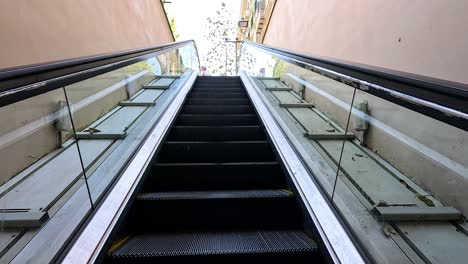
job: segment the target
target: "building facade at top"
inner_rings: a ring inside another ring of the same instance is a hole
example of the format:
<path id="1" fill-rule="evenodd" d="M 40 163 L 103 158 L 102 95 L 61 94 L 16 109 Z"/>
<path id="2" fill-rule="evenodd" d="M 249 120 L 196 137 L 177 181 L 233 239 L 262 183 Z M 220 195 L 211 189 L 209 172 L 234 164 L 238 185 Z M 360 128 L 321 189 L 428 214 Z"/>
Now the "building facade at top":
<path id="1" fill-rule="evenodd" d="M 468 36 L 465 32 L 468 18 L 465 14 L 468 7 L 466 1 L 445 1 L 433 0 L 408 2 L 403 0 L 387 1 L 363 0 L 350 1 L 332 0 L 327 1 L 317 0 L 242 0 L 239 19 L 238 40 L 248 40 L 307 54 L 369 65 L 463 83 L 468 83 L 468 76 L 465 69 L 468 68 Z"/>
<path id="2" fill-rule="evenodd" d="M 238 37 L 237 35 L 238 40 L 248 40 L 262 43 L 265 36 L 266 30 L 274 8 L 276 0 L 242 0 L 241 5 L 240 18 L 239 22 Z"/>

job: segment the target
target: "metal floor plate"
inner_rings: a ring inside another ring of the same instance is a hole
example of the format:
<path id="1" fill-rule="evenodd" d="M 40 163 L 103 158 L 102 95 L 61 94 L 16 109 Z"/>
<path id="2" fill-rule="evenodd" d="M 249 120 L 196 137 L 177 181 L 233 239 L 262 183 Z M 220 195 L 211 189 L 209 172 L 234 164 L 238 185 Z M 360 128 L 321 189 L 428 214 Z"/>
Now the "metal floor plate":
<path id="1" fill-rule="evenodd" d="M 363 195 L 357 199 L 366 199 L 375 203 L 413 205 L 421 209 L 451 209 L 446 207 L 419 186 L 368 149 L 364 149 L 349 140 L 345 145 L 342 163 L 342 169 L 348 176 L 341 174 L 343 182 L 338 182 L 339 187 L 357 193 L 354 195 Z M 466 251 L 468 240 L 465 234 L 449 222 L 419 221 L 413 218 L 411 222 L 395 222 L 394 227 L 399 230 L 397 235 L 399 239 L 393 240 L 406 254 L 414 254 L 415 259 L 409 258 L 413 261 L 422 261 L 420 258 L 429 263 L 462 263 L 466 258 Z M 282 111 L 282 118 L 287 118 L 288 122 L 296 124 L 299 131 L 310 131 L 326 129 L 327 125 L 305 111 L 320 111 L 316 109 L 283 109 L 277 106 L 279 99 L 275 94 L 265 89 L 261 92 L 266 95 L 270 103 L 275 105 L 276 111 Z M 323 148 L 322 155 L 330 155 L 336 164 L 344 140 L 311 140 L 308 142 L 318 142 L 312 146 Z M 374 248 L 372 253 L 379 259 L 391 259 L 395 256 L 397 260 L 401 253 L 394 250 L 393 254 L 385 251 L 385 257 L 379 255 L 383 255 L 382 249 Z M 355 208 L 360 211 L 354 215 L 348 215 L 351 220 L 361 221 L 364 217 L 359 215 L 363 209 Z M 371 230 L 366 230 L 371 223 L 367 223 L 363 231 L 357 228 L 357 232 L 362 232 L 360 239 L 367 239 L 367 233 Z M 427 206 L 432 202 L 436 207 Z M 412 252 L 403 250 L 410 247 Z M 350 206 L 351 202 L 346 202 L 345 206 Z M 452 244 L 457 246 L 448 248 Z M 366 245 L 372 249 L 373 245 Z M 404 259 L 398 259 L 399 263 Z M 383 240 L 378 242 L 382 244 Z"/>
<path id="2" fill-rule="evenodd" d="M 342 158 L 341 167 L 355 184 L 371 199 L 374 204 L 384 203 L 388 205 L 411 205 L 424 207 L 428 206 L 424 202 L 417 198 L 416 194 L 407 188 L 372 159 L 351 142 L 346 142 Z M 343 140 L 322 140 L 318 142 L 337 163 L 339 159 L 343 144 Z"/>
<path id="3" fill-rule="evenodd" d="M 82 169 L 79 158 L 78 151 L 74 143 L 65 150 L 36 171 L 32 173 L 29 177 L 20 183 L 12 190 L 0 198 L 0 205 L 1 209 L 29 209 L 33 212 L 46 210 L 62 193 L 82 175 Z M 99 156 L 106 149 L 112 144 L 113 140 L 81 140 L 79 144 L 82 155 L 84 166 L 88 168 Z"/>
<path id="4" fill-rule="evenodd" d="M 130 99 L 131 102 L 154 102 L 163 92 L 164 94 L 164 90 L 160 90 L 146 89 L 148 90 L 143 90 L 142 92 L 138 94 L 133 98 Z"/>
<path id="5" fill-rule="evenodd" d="M 338 133 L 339 131 L 313 111 L 312 109 L 304 108 L 291 108 L 287 110 L 294 116 L 294 117 L 303 127 L 308 133 L 318 133 L 329 134 Z"/>
<path id="6" fill-rule="evenodd" d="M 289 91 L 272 91 L 272 94 L 282 103 L 302 103 L 303 101 Z"/>

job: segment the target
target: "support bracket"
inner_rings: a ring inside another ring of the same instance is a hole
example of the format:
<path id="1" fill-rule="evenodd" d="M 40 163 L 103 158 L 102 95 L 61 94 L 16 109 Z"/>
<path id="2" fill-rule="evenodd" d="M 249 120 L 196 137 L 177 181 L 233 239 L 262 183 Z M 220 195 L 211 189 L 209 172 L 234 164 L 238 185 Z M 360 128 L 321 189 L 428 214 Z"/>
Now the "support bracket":
<path id="1" fill-rule="evenodd" d="M 314 104 L 310 103 L 280 103 L 280 107 L 289 108 L 309 108 L 314 107 Z"/>
<path id="2" fill-rule="evenodd" d="M 375 207 L 374 212 L 382 221 L 423 221 L 421 220 L 430 221 L 452 221 L 459 220 L 462 214 L 456 209 L 452 207 L 416 207 L 390 206 L 387 207 Z"/>
<path id="3" fill-rule="evenodd" d="M 336 133 L 312 133 L 308 132 L 304 134 L 307 138 L 314 140 L 345 140 L 343 139 L 349 140 L 353 140 L 355 137 L 355 135 L 351 133 L 346 133 L 346 134 L 342 132 Z"/>
<path id="4" fill-rule="evenodd" d="M 136 102 L 125 100 L 127 101 L 122 101 L 118 104 L 121 106 L 154 106 L 155 104 L 155 102 Z"/>
<path id="5" fill-rule="evenodd" d="M 79 139 L 111 139 L 109 140 L 121 139 L 125 138 L 127 134 L 126 132 L 100 132 L 96 133 L 82 132 L 77 132 L 76 134 L 76 138 Z"/>

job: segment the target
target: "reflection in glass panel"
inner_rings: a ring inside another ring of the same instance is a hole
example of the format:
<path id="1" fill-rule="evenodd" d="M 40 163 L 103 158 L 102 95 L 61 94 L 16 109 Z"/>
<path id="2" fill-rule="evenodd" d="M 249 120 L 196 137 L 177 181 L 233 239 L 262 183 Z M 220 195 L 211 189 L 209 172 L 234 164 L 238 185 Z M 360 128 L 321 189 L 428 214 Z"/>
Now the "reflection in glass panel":
<path id="1" fill-rule="evenodd" d="M 63 89 L 58 89 L 18 102 L 0 108 L 0 116 L 2 125 L 0 129 L 0 160 L 1 164 L 0 195 L 0 262 L 7 263 L 26 245 L 27 257 L 39 262 L 46 255 L 52 253 L 46 247 L 46 241 L 65 239 L 72 233 L 82 217 L 91 209 L 91 204 L 86 187 L 78 149 L 74 139 L 67 101 Z M 62 209 L 66 209 L 67 213 L 63 213 Z"/>
<path id="2" fill-rule="evenodd" d="M 192 67 L 191 69 L 198 72 L 200 68 L 199 62 L 199 58 L 197 50 L 194 44 L 190 45 L 190 51 L 191 57 Z"/>
<path id="3" fill-rule="evenodd" d="M 145 60 L 36 96 L 0 108 L 0 118 L 2 122 L 0 129 L 0 160 L 1 164 L 0 185 L 0 263 L 8 263 L 14 258 L 19 263 L 48 263 L 56 256 L 84 220 L 92 211 L 94 205 L 121 172 L 163 113 L 192 69 L 198 70 L 198 60 L 194 54 L 195 49 L 192 44 L 155 55 Z"/>
<path id="4" fill-rule="evenodd" d="M 462 253 L 468 248 L 468 226 L 463 216 L 468 210 L 468 132 L 464 131 L 371 94 L 372 90 L 359 90 L 331 78 L 333 72 L 324 73 L 310 65 L 294 65 L 269 55 L 250 46 L 244 46 L 242 50 L 241 68 L 254 78 L 258 88 L 271 105 L 272 109 L 285 125 L 296 147 L 322 187 L 331 196 L 333 203 L 361 245 L 372 259 L 384 263 L 462 263 L 465 259 Z M 294 93 L 297 98 L 314 106 L 309 108 L 281 106 L 283 98 L 277 94 L 284 93 Z M 366 84 L 369 89 L 373 84 Z"/>
<path id="5" fill-rule="evenodd" d="M 345 132 L 349 114 L 349 110 L 352 100 L 354 89 L 347 86 L 344 92 L 337 94 L 336 89 L 343 84 L 313 72 L 247 46 L 243 46 L 241 55 L 240 68 L 255 78 L 257 86 L 278 114 L 286 126 L 290 127 L 306 154 L 313 160 L 321 160 L 320 166 L 311 168 L 330 197 L 332 194 L 336 178 L 338 164 L 345 136 Z M 340 107 L 344 104 L 349 107 Z"/>
<path id="6" fill-rule="evenodd" d="M 92 200 L 97 201 L 132 156 L 158 118 L 162 113 L 164 104 L 169 102 L 180 82 L 181 76 L 187 70 L 191 70 L 191 62 L 190 47 L 186 46 L 110 72 L 67 86 L 66 90 L 73 114 L 73 119 L 80 149 L 89 183 Z"/>
<path id="7" fill-rule="evenodd" d="M 453 262 L 461 248 L 468 247 L 468 239 L 460 237 L 460 232 L 464 227 L 455 225 L 449 222 L 426 222 L 418 225 L 398 221 L 422 221 L 422 214 L 428 215 L 433 212 L 430 220 L 434 220 L 444 212 L 453 214 L 453 221 L 460 217 L 456 214 L 468 211 L 468 181 L 468 160 L 464 154 L 468 152 L 468 132 L 464 131 L 372 95 L 363 91 L 358 91 L 353 104 L 351 132 L 359 135 L 358 140 L 346 142 L 341 167 L 347 177 L 341 182 L 349 189 L 354 190 L 354 194 L 364 207 L 382 220 L 397 221 L 391 228 L 397 231 L 390 236 L 398 236 L 413 243 L 414 248 L 429 258 L 435 257 L 443 263 Z M 336 190 L 335 197 L 341 196 L 345 189 L 341 188 Z M 440 241 L 440 236 L 444 236 L 444 242 Z M 421 232 L 424 228 L 431 232 Z M 446 242 L 452 246 L 446 247 Z"/>

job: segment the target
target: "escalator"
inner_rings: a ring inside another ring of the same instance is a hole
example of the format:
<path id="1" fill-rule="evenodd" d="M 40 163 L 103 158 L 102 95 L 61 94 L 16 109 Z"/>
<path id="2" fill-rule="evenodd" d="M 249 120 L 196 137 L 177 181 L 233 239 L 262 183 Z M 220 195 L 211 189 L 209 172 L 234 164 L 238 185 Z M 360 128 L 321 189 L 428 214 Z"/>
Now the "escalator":
<path id="1" fill-rule="evenodd" d="M 129 208 L 115 229 L 102 253 L 102 260 L 107 263 L 180 263 L 190 261 L 196 263 L 252 263 L 256 261 L 262 263 L 319 263 L 325 261 L 325 254 L 319 248 L 311 221 L 303 211 L 301 203 L 272 146 L 239 78 L 235 77 L 198 77 L 166 138 Z"/>
<path id="2" fill-rule="evenodd" d="M 137 50 L 0 70 L 0 109 L 6 125 L 0 134 L 0 152 L 3 164 L 0 180 L 0 263 L 180 263 L 193 262 L 222 263 L 325 263 L 438 263 L 459 263 L 466 260 L 468 226 L 462 214 L 467 205 L 460 202 L 467 176 L 464 158 L 468 115 L 461 105 L 466 102 L 465 86 L 421 76 L 324 59 L 246 41 L 242 45 L 239 63 L 240 77 L 197 77 L 199 65 L 195 42 L 184 41 Z"/>

